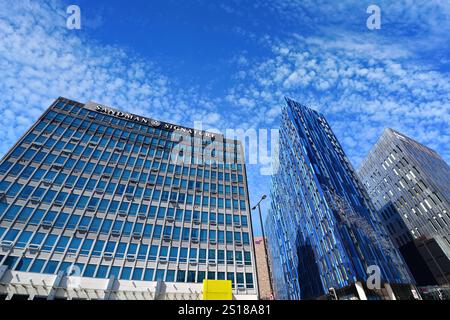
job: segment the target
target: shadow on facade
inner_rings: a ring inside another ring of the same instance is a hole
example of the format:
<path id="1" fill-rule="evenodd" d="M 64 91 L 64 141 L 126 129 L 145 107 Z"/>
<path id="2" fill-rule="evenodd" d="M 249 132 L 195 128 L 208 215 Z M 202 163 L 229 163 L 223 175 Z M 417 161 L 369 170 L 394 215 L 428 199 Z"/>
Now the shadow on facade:
<path id="1" fill-rule="evenodd" d="M 399 250 L 418 286 L 423 286 L 436 285 L 438 284 L 433 274 L 418 248 L 420 246 L 421 240 L 415 240 L 410 233 L 408 228 L 400 214 L 392 203 L 390 202 L 380 211 L 389 211 L 393 214 L 390 219 L 384 220 L 385 224 L 392 222 L 400 231 L 400 233 L 407 236 L 409 241 L 406 243 L 398 247 Z M 395 237 L 387 227 L 393 242 L 396 243 Z"/>
<path id="2" fill-rule="evenodd" d="M 316 261 L 313 249 L 308 238 L 305 240 L 301 239 L 301 236 L 299 235 L 296 242 L 296 251 L 299 262 L 298 266 L 298 270 L 299 282 L 301 285 L 301 295 L 302 299 L 312 299 L 320 296 L 324 294 L 322 283 L 320 276 L 320 272 L 318 267 Z"/>

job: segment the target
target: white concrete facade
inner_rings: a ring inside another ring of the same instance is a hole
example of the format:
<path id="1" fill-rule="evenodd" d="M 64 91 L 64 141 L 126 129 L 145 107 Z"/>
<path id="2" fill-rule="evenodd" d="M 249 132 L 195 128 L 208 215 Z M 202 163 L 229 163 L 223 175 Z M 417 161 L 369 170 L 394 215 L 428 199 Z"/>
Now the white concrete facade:
<path id="1" fill-rule="evenodd" d="M 103 279 L 69 276 L 62 274 L 53 275 L 37 273 L 22 272 L 7 270 L 2 273 L 0 269 L 0 295 L 6 295 L 7 300 L 11 299 L 14 295 L 28 296 L 29 301 L 37 297 L 50 300 L 59 299 L 65 299 L 70 300 L 74 299 L 91 300 L 202 300 L 202 289 L 203 285 L 200 283 L 172 283 L 160 281 L 135 281 L 129 280 Z M 257 295 L 250 295 L 245 292 L 236 291 L 233 295 L 233 299 L 239 300 L 243 299 L 252 300 L 257 300 Z"/>

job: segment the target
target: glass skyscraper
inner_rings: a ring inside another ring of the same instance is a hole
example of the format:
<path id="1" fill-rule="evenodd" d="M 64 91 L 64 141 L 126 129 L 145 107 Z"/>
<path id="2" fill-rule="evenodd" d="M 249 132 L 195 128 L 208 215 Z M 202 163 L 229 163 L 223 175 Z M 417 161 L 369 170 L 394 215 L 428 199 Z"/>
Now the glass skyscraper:
<path id="1" fill-rule="evenodd" d="M 292 100 L 286 98 L 287 106 L 283 108 L 280 132 L 279 170 L 273 177 L 271 194 L 272 202 L 266 224 L 276 299 L 311 299 L 325 296 L 331 290 L 343 299 L 347 298 L 374 299 L 387 296 L 391 298 L 411 295 L 411 279 L 402 259 L 385 231 L 381 222 L 376 216 L 367 194 L 358 179 L 355 172 L 323 115 Z M 381 280 L 383 287 L 376 290 L 366 285 L 369 266 L 377 266 L 381 273 Z"/>
<path id="2" fill-rule="evenodd" d="M 386 129 L 364 160 L 359 170 L 359 174 L 378 212 L 380 218 L 385 224 L 394 242 L 399 249 L 418 284 L 423 285 L 450 285 L 450 167 L 435 151 L 392 129 Z"/>
<path id="3" fill-rule="evenodd" d="M 225 279 L 233 281 L 234 298 L 256 299 L 257 295 L 256 270 L 243 149 L 240 141 L 225 139 L 221 135 L 179 126 L 123 112 L 92 102 L 83 104 L 63 98 L 58 98 L 0 162 L 0 295 L 7 299 L 25 295 L 30 298 L 72 299 L 201 299 L 202 280 L 207 279 Z"/>

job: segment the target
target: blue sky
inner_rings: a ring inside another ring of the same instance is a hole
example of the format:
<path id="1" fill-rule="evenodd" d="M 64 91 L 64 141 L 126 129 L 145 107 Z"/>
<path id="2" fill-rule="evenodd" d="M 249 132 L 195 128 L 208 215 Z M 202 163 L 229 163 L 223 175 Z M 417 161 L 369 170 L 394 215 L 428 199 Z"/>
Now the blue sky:
<path id="1" fill-rule="evenodd" d="M 297 0 L 246 0 L 210 1 L 198 0 L 130 1 L 118 0 L 112 1 L 0 0 L 0 157 L 4 154 L 56 97 L 63 96 L 83 102 L 93 100 L 128 111 L 191 127 L 195 121 L 202 120 L 206 128 L 277 129 L 284 96 L 289 96 L 324 113 L 356 168 L 385 127 L 392 127 L 438 151 L 448 163 L 450 156 L 450 39 L 450 2 L 442 0 L 355 1 Z M 261 194 L 269 192 L 270 176 L 261 176 L 258 165 L 249 165 L 248 170 L 251 202 L 255 202 Z M 66 29 L 66 7 L 75 3 L 81 8 L 82 30 Z M 376 3 L 381 9 L 381 30 L 366 29 L 367 7 Z"/>

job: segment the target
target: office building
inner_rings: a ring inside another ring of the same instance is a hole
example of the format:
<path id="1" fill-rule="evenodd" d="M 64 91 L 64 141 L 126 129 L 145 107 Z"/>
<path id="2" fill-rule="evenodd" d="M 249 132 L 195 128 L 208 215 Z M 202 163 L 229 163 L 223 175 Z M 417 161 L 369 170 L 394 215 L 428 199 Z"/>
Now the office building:
<path id="1" fill-rule="evenodd" d="M 58 98 L 0 161 L 0 295 L 7 299 L 26 297 L 30 299 L 201 299 L 203 279 L 232 280 L 234 299 L 256 299 L 258 290 L 244 158 L 241 142 L 224 138 L 220 135 L 175 125 L 120 111 L 92 102 L 83 104 L 63 98 Z"/>
<path id="2" fill-rule="evenodd" d="M 362 163 L 358 173 L 368 192 L 381 220 L 385 223 L 394 243 L 402 254 L 418 285 L 450 285 L 450 168 L 444 160 L 433 150 L 392 129 L 386 129 Z"/>
<path id="3" fill-rule="evenodd" d="M 330 294 L 332 298 L 347 299 L 398 299 L 413 298 L 414 293 L 411 289 L 411 278 L 398 252 L 392 243 L 382 224 L 374 214 L 374 210 L 364 189 L 343 150 L 323 115 L 292 100 L 286 98 L 287 106 L 283 108 L 280 132 L 279 170 L 273 177 L 271 194 L 272 202 L 266 224 L 275 297 L 279 299 L 310 299 L 323 298 Z M 381 287 L 369 287 L 368 283 L 371 267 L 380 271 Z"/>

